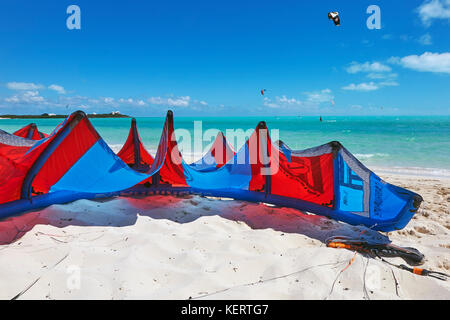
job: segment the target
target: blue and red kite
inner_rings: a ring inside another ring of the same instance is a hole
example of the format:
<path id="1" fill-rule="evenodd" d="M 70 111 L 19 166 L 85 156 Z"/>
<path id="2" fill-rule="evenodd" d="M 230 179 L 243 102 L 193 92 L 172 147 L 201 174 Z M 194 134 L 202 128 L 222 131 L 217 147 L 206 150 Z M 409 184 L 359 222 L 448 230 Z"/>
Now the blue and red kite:
<path id="1" fill-rule="evenodd" d="M 90 199 L 119 196 L 193 193 L 206 196 L 225 197 L 248 201 L 270 203 L 322 215 L 356 225 L 362 224 L 375 230 L 390 231 L 405 227 L 423 201 L 420 195 L 385 182 L 368 169 L 338 142 L 334 141 L 317 147 L 298 151 L 292 150 L 281 141 L 271 142 L 266 123 L 260 122 L 246 143 L 236 152 L 230 147 L 224 135 L 220 133 L 211 148 L 200 161 L 190 164 L 185 162 L 179 150 L 174 132 L 173 114 L 170 110 L 166 117 L 158 148 L 154 159 L 146 150 L 138 134 L 136 122 L 133 118 L 128 138 L 122 148 L 116 155 L 96 131 L 84 112 L 77 111 L 64 120 L 51 134 L 36 141 L 35 133 L 19 137 L 0 130 L 0 218 L 58 203 L 65 203 L 79 199 Z"/>

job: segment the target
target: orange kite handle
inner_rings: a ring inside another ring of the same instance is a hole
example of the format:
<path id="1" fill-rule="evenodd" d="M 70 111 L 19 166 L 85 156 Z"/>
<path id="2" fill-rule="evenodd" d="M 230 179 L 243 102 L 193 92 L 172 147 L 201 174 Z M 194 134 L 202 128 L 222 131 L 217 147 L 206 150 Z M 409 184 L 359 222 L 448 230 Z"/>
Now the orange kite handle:
<path id="1" fill-rule="evenodd" d="M 351 249 L 351 246 L 350 245 L 338 242 L 330 242 L 326 245 L 329 247 L 336 248 L 342 248 Z"/>
<path id="2" fill-rule="evenodd" d="M 423 269 L 414 267 L 413 269 L 413 273 L 418 275 L 422 275 L 423 273 Z"/>

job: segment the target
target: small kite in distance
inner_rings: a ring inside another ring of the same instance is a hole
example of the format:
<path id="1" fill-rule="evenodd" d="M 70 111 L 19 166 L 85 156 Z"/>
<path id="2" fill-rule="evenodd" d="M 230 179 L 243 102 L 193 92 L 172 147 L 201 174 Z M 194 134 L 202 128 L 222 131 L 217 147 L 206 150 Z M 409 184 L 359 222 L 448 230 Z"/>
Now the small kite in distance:
<path id="1" fill-rule="evenodd" d="M 337 12 L 329 12 L 328 14 L 328 18 L 333 21 L 336 26 L 340 26 L 340 22 L 339 13 Z"/>
<path id="2" fill-rule="evenodd" d="M 262 96 L 263 94 L 264 96 L 264 92 L 267 90 L 265 89 L 263 89 L 260 91 Z"/>

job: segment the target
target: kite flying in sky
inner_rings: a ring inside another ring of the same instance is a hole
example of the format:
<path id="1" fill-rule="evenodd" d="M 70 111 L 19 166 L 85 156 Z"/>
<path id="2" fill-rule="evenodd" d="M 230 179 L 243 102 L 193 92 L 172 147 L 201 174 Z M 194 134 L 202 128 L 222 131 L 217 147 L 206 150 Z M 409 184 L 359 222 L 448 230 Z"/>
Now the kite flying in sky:
<path id="1" fill-rule="evenodd" d="M 328 18 L 333 21 L 336 26 L 340 26 L 340 22 L 339 13 L 337 12 L 329 12 L 328 14 Z"/>

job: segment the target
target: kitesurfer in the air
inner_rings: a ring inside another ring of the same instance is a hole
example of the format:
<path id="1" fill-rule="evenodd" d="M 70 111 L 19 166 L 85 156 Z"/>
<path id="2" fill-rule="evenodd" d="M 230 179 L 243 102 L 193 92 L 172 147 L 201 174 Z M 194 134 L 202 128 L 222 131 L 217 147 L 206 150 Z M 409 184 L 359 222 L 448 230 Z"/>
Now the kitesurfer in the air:
<path id="1" fill-rule="evenodd" d="M 328 14 L 328 18 L 333 21 L 336 26 L 340 26 L 340 20 L 339 13 L 337 12 L 329 12 Z"/>

